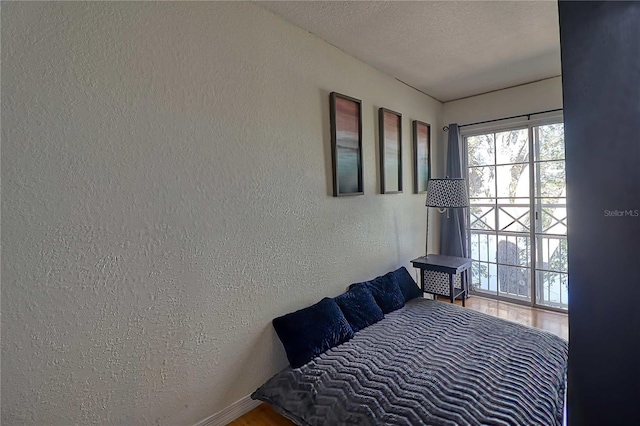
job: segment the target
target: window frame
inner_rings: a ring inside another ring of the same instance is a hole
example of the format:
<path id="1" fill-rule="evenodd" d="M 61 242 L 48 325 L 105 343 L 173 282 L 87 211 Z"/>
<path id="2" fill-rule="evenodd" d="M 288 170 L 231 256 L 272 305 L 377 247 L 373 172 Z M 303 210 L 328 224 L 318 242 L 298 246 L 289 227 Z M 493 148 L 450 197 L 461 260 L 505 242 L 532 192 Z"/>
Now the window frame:
<path id="1" fill-rule="evenodd" d="M 460 136 L 462 143 L 462 151 L 465 155 L 464 162 L 466 169 L 466 178 L 469 178 L 469 169 L 473 167 L 492 167 L 497 171 L 496 166 L 513 164 L 498 164 L 495 160 L 496 153 L 494 149 L 494 164 L 470 166 L 467 138 L 482 135 L 522 129 L 527 129 L 528 134 L 529 156 L 527 163 L 529 170 L 529 205 L 530 224 L 528 232 L 520 234 L 528 236 L 530 240 L 530 251 L 528 265 L 530 276 L 529 287 L 530 293 L 528 301 L 500 295 L 499 287 L 494 296 L 492 293 L 474 291 L 470 293 L 496 299 L 557 312 L 567 313 L 568 309 L 554 307 L 540 304 L 536 293 L 536 274 L 540 271 L 544 271 L 543 267 L 538 268 L 537 249 L 539 235 L 546 235 L 542 232 L 538 232 L 534 217 L 536 210 L 535 204 L 538 199 L 551 198 L 537 194 L 536 177 L 538 163 L 553 161 L 560 161 L 559 159 L 545 160 L 539 160 L 535 154 L 534 128 L 547 125 L 564 123 L 562 110 L 553 112 L 498 121 L 467 126 L 460 128 Z M 501 234 L 497 213 L 500 198 L 497 191 L 493 198 L 488 198 L 486 203 L 478 203 L 488 205 L 491 199 L 495 211 L 490 214 L 496 214 L 494 230 L 474 230 L 482 233 L 486 232 L 496 236 Z M 467 241 L 469 249 L 469 253 L 471 257 L 471 208 L 467 212 Z M 566 157 L 563 156 L 563 160 L 566 168 Z M 496 269 L 499 264 L 496 257 Z M 493 265 L 490 261 L 487 266 Z M 566 204 L 566 192 L 564 198 Z M 566 238 L 566 232 L 562 237 Z M 568 269 L 566 275 L 568 280 Z"/>

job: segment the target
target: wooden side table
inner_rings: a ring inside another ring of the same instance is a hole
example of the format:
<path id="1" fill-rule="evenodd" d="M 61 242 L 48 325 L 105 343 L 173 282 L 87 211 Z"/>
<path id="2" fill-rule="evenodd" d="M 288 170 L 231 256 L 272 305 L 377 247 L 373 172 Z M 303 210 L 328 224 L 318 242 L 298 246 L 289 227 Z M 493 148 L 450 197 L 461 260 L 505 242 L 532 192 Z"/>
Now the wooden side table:
<path id="1" fill-rule="evenodd" d="M 462 305 L 465 306 L 465 300 L 468 293 L 468 284 L 461 278 L 461 288 L 458 290 L 454 288 L 454 276 L 461 273 L 470 268 L 472 264 L 472 260 L 468 258 L 463 258 L 451 256 L 437 255 L 430 254 L 430 255 L 420 257 L 411 261 L 413 266 L 420 269 L 420 282 L 422 291 L 431 294 L 449 297 L 452 304 L 456 298 L 462 295 Z M 449 295 L 445 294 L 439 293 L 437 289 L 431 288 L 425 282 L 425 271 L 434 271 L 449 274 Z"/>

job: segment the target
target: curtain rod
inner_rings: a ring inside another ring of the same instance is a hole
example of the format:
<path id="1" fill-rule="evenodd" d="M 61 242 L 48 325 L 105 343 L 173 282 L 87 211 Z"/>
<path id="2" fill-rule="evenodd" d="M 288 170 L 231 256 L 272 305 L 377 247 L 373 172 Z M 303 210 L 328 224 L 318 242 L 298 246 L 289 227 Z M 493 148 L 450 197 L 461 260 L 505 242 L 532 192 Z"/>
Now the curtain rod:
<path id="1" fill-rule="evenodd" d="M 460 128 L 463 127 L 476 125 L 505 120 L 522 117 L 527 117 L 528 121 L 532 115 L 542 114 L 547 113 L 553 112 L 562 111 L 562 107 L 558 109 L 554 109 L 526 114 L 517 115 L 509 117 L 502 118 L 471 123 L 461 125 L 457 126 Z M 449 130 L 448 126 L 444 126 L 443 129 L 445 132 Z"/>

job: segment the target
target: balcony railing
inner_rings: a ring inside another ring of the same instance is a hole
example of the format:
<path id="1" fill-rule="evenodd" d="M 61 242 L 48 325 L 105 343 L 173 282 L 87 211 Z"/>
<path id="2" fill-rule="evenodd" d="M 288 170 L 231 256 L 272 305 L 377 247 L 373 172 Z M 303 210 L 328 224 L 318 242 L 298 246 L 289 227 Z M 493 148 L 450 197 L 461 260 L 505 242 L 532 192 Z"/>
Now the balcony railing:
<path id="1" fill-rule="evenodd" d="M 529 232 L 512 232 L 484 230 L 472 230 L 470 234 L 471 254 L 474 264 L 472 268 L 471 289 L 476 292 L 491 296 L 503 297 L 531 303 L 531 281 L 535 281 L 536 304 L 557 309 L 567 309 L 568 303 L 566 248 L 566 235 L 557 235 L 535 234 L 535 268 L 532 273 L 530 261 L 532 246 Z"/>

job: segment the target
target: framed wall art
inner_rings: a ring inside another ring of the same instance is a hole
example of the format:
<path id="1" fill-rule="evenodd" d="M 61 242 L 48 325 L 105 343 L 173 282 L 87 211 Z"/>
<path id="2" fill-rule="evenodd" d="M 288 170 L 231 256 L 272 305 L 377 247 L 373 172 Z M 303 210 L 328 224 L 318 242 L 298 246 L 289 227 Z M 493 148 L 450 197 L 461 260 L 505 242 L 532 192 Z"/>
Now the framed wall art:
<path id="1" fill-rule="evenodd" d="M 431 169 L 430 166 L 430 125 L 421 121 L 413 120 L 413 140 L 414 162 L 414 193 L 422 193 L 426 192 L 427 182 L 430 176 Z"/>
<path id="2" fill-rule="evenodd" d="M 379 108 L 379 115 L 380 178 L 381 186 L 381 194 L 402 193 L 402 153 L 401 142 L 402 138 L 401 125 L 401 114 L 384 108 Z"/>
<path id="3" fill-rule="evenodd" d="M 332 91 L 330 98 L 331 139 L 332 149 L 334 196 L 364 195 L 362 172 L 362 132 L 361 101 Z"/>

